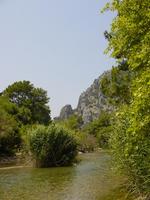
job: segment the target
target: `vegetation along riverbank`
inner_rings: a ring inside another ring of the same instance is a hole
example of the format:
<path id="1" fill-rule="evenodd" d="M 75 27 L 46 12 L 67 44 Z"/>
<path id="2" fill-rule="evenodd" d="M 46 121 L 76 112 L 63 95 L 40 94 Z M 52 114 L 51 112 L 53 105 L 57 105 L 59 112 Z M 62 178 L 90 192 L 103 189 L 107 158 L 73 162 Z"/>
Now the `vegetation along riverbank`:
<path id="1" fill-rule="evenodd" d="M 62 108 L 59 116 L 53 119 L 51 117 L 51 112 L 47 91 L 34 85 L 29 81 L 16 81 L 3 90 L 0 94 L 0 199 L 5 200 L 29 199 L 68 200 L 150 200 L 150 4 L 149 0 L 113 0 L 106 5 L 102 12 L 115 12 L 115 17 L 113 20 L 109 31 L 105 31 L 104 35 L 108 43 L 107 53 L 117 61 L 110 71 L 105 72 L 97 79 L 93 83 L 88 89 L 81 94 L 77 107 L 73 110 L 71 105 L 67 105 Z M 79 154 L 82 158 L 80 162 L 76 161 Z M 31 191 L 34 186 L 35 192 Z"/>

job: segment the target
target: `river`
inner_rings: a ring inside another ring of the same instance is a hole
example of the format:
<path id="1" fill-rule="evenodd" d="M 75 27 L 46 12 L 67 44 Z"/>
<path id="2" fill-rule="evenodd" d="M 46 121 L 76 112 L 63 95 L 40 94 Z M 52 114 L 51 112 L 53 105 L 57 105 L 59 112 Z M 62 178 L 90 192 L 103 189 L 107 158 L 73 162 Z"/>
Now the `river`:
<path id="1" fill-rule="evenodd" d="M 103 196 L 111 190 L 116 187 L 117 183 L 117 179 L 111 175 L 110 171 L 111 165 L 111 158 L 109 154 L 105 152 L 93 153 L 82 154 L 81 157 L 82 159 L 80 163 L 75 166 L 69 167 L 49 168 L 39 169 L 26 167 L 20 168 L 10 168 L 0 169 L 0 200 L 103 200 Z"/>

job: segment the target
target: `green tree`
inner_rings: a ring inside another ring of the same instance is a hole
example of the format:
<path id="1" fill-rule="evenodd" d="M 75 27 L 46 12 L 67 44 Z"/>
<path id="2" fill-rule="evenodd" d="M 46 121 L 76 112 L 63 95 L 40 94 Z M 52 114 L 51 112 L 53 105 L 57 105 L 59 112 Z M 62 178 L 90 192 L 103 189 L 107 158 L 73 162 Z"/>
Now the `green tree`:
<path id="1" fill-rule="evenodd" d="M 119 60 L 119 61 L 126 60 L 129 67 L 130 71 L 133 71 L 135 75 L 132 79 L 131 86 L 131 101 L 129 106 L 123 106 L 117 114 L 116 120 L 118 123 L 116 124 L 114 133 L 112 137 L 112 145 L 116 159 L 119 164 L 120 168 L 124 170 L 128 175 L 134 189 L 139 192 L 145 194 L 145 198 L 149 199 L 150 191 L 150 159 L 149 161 L 150 155 L 150 137 L 149 133 L 150 127 L 150 61 L 150 10 L 149 1 L 145 0 L 112 0 L 111 3 L 106 5 L 106 9 L 108 9 L 117 12 L 117 15 L 113 21 L 111 28 L 109 42 L 109 46 L 107 50 L 111 52 L 111 55 Z"/>
<path id="2" fill-rule="evenodd" d="M 50 110 L 48 105 L 49 99 L 47 96 L 47 92 L 44 90 L 40 88 L 36 88 L 28 81 L 18 81 L 20 82 L 15 82 L 15 83 L 9 86 L 4 90 L 3 95 L 4 96 L 8 97 L 10 101 L 16 105 L 19 109 L 18 118 L 23 124 L 28 124 L 28 123 L 32 124 L 34 123 L 47 124 L 45 125 L 49 124 L 50 120 Z"/>
<path id="3" fill-rule="evenodd" d="M 100 83 L 100 87 L 103 93 L 109 100 L 110 104 L 115 105 L 113 106 L 118 107 L 123 104 L 127 104 L 130 102 L 131 98 L 131 91 L 130 93 L 131 86 L 131 82 L 133 75 L 133 73 L 126 69 L 125 70 L 122 64 L 121 64 L 117 66 L 119 67 L 114 67 L 112 68 L 110 76 L 105 75 L 101 80 Z"/>
<path id="4" fill-rule="evenodd" d="M 7 97 L 0 96 L 0 110 L 4 110 L 5 112 L 11 115 L 16 115 L 18 113 L 18 109 L 16 105 L 13 103 L 11 103 Z"/>
<path id="5" fill-rule="evenodd" d="M 109 41 L 109 46 L 107 50 L 112 52 L 112 56 L 119 59 L 120 60 L 126 59 L 129 66 L 129 68 L 135 69 L 140 67 L 141 68 L 149 68 L 150 47 L 150 18 L 149 5 L 149 1 L 145 0 L 112 0 L 112 3 L 106 5 L 106 9 L 109 9 L 118 13 L 112 24 L 110 33 L 111 37 Z"/>

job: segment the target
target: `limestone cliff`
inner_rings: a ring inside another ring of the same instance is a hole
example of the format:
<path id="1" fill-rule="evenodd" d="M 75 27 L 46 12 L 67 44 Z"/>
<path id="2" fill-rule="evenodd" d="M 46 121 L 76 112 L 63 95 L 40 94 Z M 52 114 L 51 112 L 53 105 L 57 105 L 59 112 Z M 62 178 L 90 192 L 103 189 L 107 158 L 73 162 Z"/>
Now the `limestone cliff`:
<path id="1" fill-rule="evenodd" d="M 109 112 L 113 109 L 111 105 L 109 103 L 107 98 L 102 92 L 100 88 L 100 81 L 103 77 L 105 75 L 109 77 L 111 76 L 111 72 L 109 71 L 105 72 L 99 77 L 100 78 L 94 80 L 93 84 L 85 91 L 80 95 L 77 107 L 75 110 L 72 110 L 72 109 L 71 105 L 67 105 L 64 107 L 62 109 L 60 113 L 59 119 L 67 119 L 70 115 L 75 114 L 82 116 L 82 117 L 84 124 L 86 124 L 92 121 L 98 117 L 103 110 L 105 111 L 109 111 Z"/>
<path id="2" fill-rule="evenodd" d="M 69 105 L 66 105 L 61 109 L 59 118 L 62 119 L 60 120 L 66 119 L 72 115 L 74 114 L 74 112 L 71 105 L 67 104 Z"/>

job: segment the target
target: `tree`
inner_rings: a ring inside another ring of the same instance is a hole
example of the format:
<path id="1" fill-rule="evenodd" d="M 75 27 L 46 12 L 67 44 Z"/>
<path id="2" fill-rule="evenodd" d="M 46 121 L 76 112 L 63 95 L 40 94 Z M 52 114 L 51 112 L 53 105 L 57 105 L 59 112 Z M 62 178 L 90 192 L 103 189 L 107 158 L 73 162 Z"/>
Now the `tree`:
<path id="1" fill-rule="evenodd" d="M 16 115 L 18 113 L 18 109 L 16 105 L 15 104 L 10 102 L 8 98 L 3 96 L 0 96 L 0 110 L 3 110 L 7 113 L 11 115 Z"/>
<path id="2" fill-rule="evenodd" d="M 0 109 L 0 156 L 6 155 L 10 155 L 14 154 L 17 149 L 18 149 L 21 144 L 21 137 L 19 133 L 19 129 L 17 121 L 11 116 L 13 115 L 8 114 L 4 109 Z"/>
<path id="3" fill-rule="evenodd" d="M 150 192 L 149 188 L 150 188 L 150 159 L 150 137 L 149 133 L 150 127 L 150 61 L 150 13 L 149 1 L 145 0 L 112 0 L 112 3 L 107 4 L 106 8 L 111 10 L 117 12 L 117 15 L 113 21 L 110 34 L 112 38 L 109 38 L 109 45 L 107 50 L 110 51 L 112 56 L 118 59 L 118 61 L 126 60 L 129 67 L 130 71 L 134 71 L 135 75 L 132 79 L 131 84 L 131 101 L 128 106 L 124 105 L 117 114 L 116 122 L 117 121 L 112 139 L 112 145 L 116 159 L 120 163 L 119 167 L 125 171 L 128 175 L 134 189 L 134 190 L 144 194 L 147 199 L 149 199 Z"/>
<path id="4" fill-rule="evenodd" d="M 30 123 L 31 124 L 36 123 L 45 124 L 47 125 L 50 121 L 50 110 L 48 105 L 49 99 L 47 96 L 47 92 L 41 88 L 36 88 L 28 81 L 20 81 L 14 83 L 4 90 L 3 95 L 9 98 L 10 102 L 14 103 L 19 109 L 18 117 L 20 121 L 24 124 Z"/>
<path id="5" fill-rule="evenodd" d="M 108 98 L 110 103 L 117 107 L 118 107 L 123 104 L 127 104 L 130 102 L 131 98 L 130 99 L 131 94 L 130 93 L 131 85 L 131 81 L 133 76 L 133 72 L 130 71 L 125 68 L 124 70 L 124 64 L 120 64 L 116 67 L 113 67 L 111 71 L 111 75 L 110 76 L 104 75 L 100 82 L 100 87 L 104 95 Z"/>
<path id="6" fill-rule="evenodd" d="M 110 34 L 111 36 L 109 43 L 108 51 L 112 52 L 112 56 L 116 58 L 120 55 L 120 59 L 122 62 L 122 59 L 127 59 L 129 67 L 133 69 L 140 68 L 138 67 L 143 68 L 149 67 L 150 47 L 149 49 L 150 43 L 150 18 L 149 5 L 149 1 L 145 0 L 113 0 L 112 3 L 106 5 L 106 9 L 109 9 L 118 13 L 116 17 L 113 21 Z"/>

